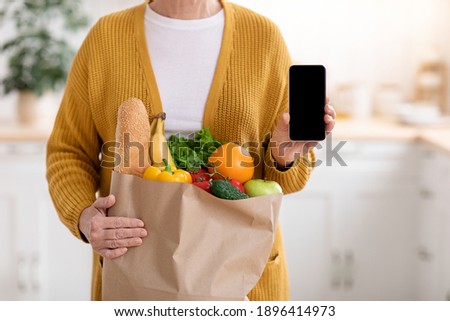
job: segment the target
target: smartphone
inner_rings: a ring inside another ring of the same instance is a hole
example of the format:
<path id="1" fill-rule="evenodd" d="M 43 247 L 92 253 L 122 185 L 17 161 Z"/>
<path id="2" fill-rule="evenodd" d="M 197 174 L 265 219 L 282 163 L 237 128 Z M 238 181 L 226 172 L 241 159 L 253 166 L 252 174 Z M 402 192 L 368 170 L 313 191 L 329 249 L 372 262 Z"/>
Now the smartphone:
<path id="1" fill-rule="evenodd" d="M 326 135 L 326 125 L 324 121 L 326 97 L 326 70 L 324 66 L 320 65 L 292 65 L 289 70 L 289 112 L 290 116 L 289 131 L 290 139 L 294 141 L 321 141 L 325 139 Z"/>

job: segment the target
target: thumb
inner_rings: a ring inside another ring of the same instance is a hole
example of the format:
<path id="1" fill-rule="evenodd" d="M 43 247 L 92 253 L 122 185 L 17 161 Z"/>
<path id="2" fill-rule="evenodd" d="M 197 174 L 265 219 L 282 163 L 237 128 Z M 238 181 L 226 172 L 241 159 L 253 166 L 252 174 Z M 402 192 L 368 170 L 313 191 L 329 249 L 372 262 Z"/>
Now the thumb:
<path id="1" fill-rule="evenodd" d="M 280 120 L 280 124 L 282 124 L 287 128 L 289 124 L 290 120 L 290 114 L 286 112 L 284 113 L 283 113 Z"/>
<path id="2" fill-rule="evenodd" d="M 275 137 L 285 139 L 288 137 L 288 133 L 290 117 L 289 113 L 283 113 L 280 118 L 276 128 L 274 134 Z"/>
<path id="3" fill-rule="evenodd" d="M 115 196 L 111 194 L 106 197 L 99 197 L 93 204 L 94 207 L 100 210 L 103 209 L 107 209 L 111 207 L 115 204 Z"/>

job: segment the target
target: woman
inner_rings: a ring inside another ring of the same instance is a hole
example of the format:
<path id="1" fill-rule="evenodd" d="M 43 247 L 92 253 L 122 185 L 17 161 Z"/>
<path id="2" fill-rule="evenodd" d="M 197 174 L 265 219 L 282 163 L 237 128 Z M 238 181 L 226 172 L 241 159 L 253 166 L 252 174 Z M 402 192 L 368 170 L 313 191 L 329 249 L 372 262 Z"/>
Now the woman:
<path id="1" fill-rule="evenodd" d="M 171 131 L 194 131 L 207 126 L 216 138 L 227 141 L 271 143 L 270 148 L 260 150 L 261 161 L 256 167 L 255 176 L 279 181 L 285 193 L 297 192 L 304 187 L 309 177 L 314 156 L 311 150 L 316 144 L 290 143 L 287 132 L 289 120 L 287 112 L 287 72 L 291 62 L 286 46 L 278 29 L 271 21 L 247 9 L 221 0 L 156 0 L 104 17 L 92 28 L 74 60 L 53 132 L 48 142 L 47 175 L 51 195 L 61 220 L 76 237 L 90 243 L 94 251 L 92 299 L 101 300 L 101 278 L 103 257 L 110 259 L 123 255 L 129 247 L 141 245 L 143 237 L 151 232 L 151 226 L 145 228 L 141 220 L 128 218 L 115 219 L 106 217 L 106 212 L 115 202 L 114 196 L 109 194 L 111 169 L 100 166 L 102 143 L 114 140 L 118 106 L 127 98 L 136 97 L 143 101 L 150 115 L 166 110 L 168 116 L 166 128 Z M 288 300 L 288 282 L 281 233 L 278 229 L 271 255 L 260 281 L 248 296 L 252 300 Z M 325 119 L 328 132 L 333 129 L 335 112 L 331 106 L 327 105 Z"/>

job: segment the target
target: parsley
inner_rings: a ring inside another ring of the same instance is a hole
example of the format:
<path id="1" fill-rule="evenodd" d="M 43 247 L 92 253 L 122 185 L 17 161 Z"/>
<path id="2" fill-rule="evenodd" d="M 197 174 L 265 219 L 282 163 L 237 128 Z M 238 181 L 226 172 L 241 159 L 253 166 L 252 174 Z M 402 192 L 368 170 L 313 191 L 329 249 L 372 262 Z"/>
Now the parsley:
<path id="1" fill-rule="evenodd" d="M 168 140 L 168 144 L 172 157 L 178 169 L 191 170 L 199 169 L 207 166 L 209 156 L 219 147 L 225 143 L 214 139 L 209 129 L 205 128 L 197 132 L 196 132 L 193 139 L 189 139 L 178 135 L 171 135 Z"/>

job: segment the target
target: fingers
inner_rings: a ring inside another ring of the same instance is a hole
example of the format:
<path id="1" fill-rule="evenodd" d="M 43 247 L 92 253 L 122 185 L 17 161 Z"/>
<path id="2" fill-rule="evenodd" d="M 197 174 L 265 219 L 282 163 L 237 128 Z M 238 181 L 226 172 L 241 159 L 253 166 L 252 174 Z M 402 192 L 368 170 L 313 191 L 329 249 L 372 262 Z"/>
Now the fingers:
<path id="1" fill-rule="evenodd" d="M 335 126 L 336 111 L 334 110 L 333 106 L 329 105 L 329 100 L 327 96 L 327 103 L 325 107 L 325 112 L 324 119 L 326 126 L 326 131 L 327 133 L 332 132 Z"/>
<path id="2" fill-rule="evenodd" d="M 140 246 L 143 242 L 142 238 L 147 236 L 147 232 L 144 226 L 144 222 L 138 218 L 116 217 L 106 217 L 107 209 L 111 208 L 116 202 L 114 195 L 110 195 L 106 197 L 100 197 L 88 208 L 84 210 L 80 217 L 80 229 L 86 237 L 94 250 L 105 258 L 110 259 L 118 257 L 126 253 L 129 247 Z"/>
<path id="3" fill-rule="evenodd" d="M 147 236 L 147 231 L 143 228 L 144 224 L 141 220 L 135 218 L 113 217 L 114 218 L 99 216 L 94 216 L 91 221 L 91 228 L 90 239 L 91 243 L 104 240 L 111 239 L 122 239 L 136 237 L 143 237 Z"/>
<path id="4" fill-rule="evenodd" d="M 89 241 L 94 251 L 106 258 L 111 259 L 122 255 L 126 253 L 128 248 L 142 245 L 142 238 L 148 235 L 143 222 L 142 220 L 136 218 L 116 217 L 107 217 L 104 215 L 96 215 L 91 218 L 90 225 L 90 230 Z M 115 201 L 114 197 L 111 196 L 97 200 L 94 204 L 100 208 L 102 212 L 104 208 L 111 207 Z"/>
<path id="5" fill-rule="evenodd" d="M 326 114 L 324 117 L 324 119 L 326 126 L 326 131 L 327 133 L 332 131 L 334 129 L 335 125 L 335 121 L 330 115 Z"/>
<path id="6" fill-rule="evenodd" d="M 147 236 L 147 231 L 143 228 L 120 228 L 106 229 L 105 226 L 111 225 L 107 222 L 114 218 L 103 217 L 103 222 L 96 223 L 94 220 L 91 236 L 90 243 L 94 250 L 106 258 L 111 259 L 123 255 L 129 247 L 134 247 L 142 245 L 143 241 L 142 238 Z"/>
<path id="7" fill-rule="evenodd" d="M 129 238 L 143 237 L 147 236 L 147 231 L 143 228 L 121 228 L 119 229 L 107 229 L 102 231 L 102 235 L 100 236 L 104 239 L 109 240 L 117 240 Z"/>
<path id="8" fill-rule="evenodd" d="M 336 118 L 336 112 L 333 106 L 332 106 L 328 104 L 326 104 L 325 108 L 325 112 L 326 114 L 331 116 L 333 120 L 334 119 Z"/>
<path id="9" fill-rule="evenodd" d="M 111 240 L 105 240 L 104 244 L 104 248 L 107 249 L 127 248 L 131 247 L 135 247 L 141 245 L 143 241 L 142 240 L 141 238 L 127 238 L 129 239 Z"/>
<path id="10" fill-rule="evenodd" d="M 331 122 L 330 123 L 326 125 L 326 131 L 327 133 L 331 133 L 333 130 L 335 126 L 335 122 L 333 121 Z"/>
<path id="11" fill-rule="evenodd" d="M 115 203 L 115 196 L 111 194 L 112 195 L 110 195 L 106 197 L 99 197 L 93 204 L 94 207 L 99 210 L 111 208 Z"/>
<path id="12" fill-rule="evenodd" d="M 325 114 L 324 116 L 324 120 L 326 124 L 328 124 L 335 121 L 334 120 L 329 114 Z"/>
<path id="13" fill-rule="evenodd" d="M 103 249 L 97 252 L 101 255 L 101 256 L 107 259 L 113 259 L 121 256 L 125 254 L 128 250 L 127 248 L 118 248 L 116 249 Z"/>
<path id="14" fill-rule="evenodd" d="M 108 218 L 101 223 L 103 223 L 102 227 L 105 228 L 113 229 L 126 228 L 133 228 L 144 227 L 144 222 L 141 220 L 136 218 L 118 217 L 112 217 Z"/>

